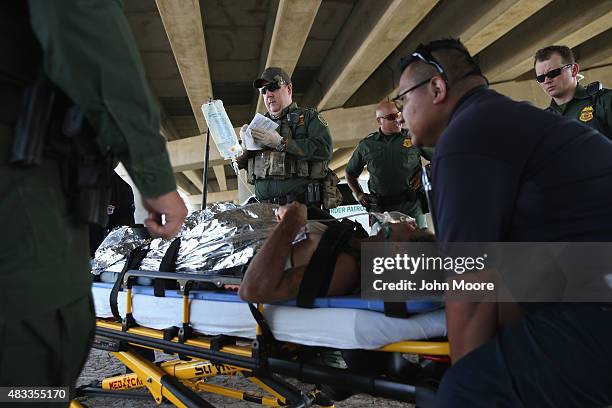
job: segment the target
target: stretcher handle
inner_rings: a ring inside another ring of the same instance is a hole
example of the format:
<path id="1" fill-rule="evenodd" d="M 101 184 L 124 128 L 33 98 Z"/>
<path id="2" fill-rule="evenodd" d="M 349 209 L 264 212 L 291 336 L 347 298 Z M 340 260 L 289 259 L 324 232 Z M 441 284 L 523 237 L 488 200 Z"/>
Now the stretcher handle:
<path id="1" fill-rule="evenodd" d="M 181 287 L 184 287 L 187 283 L 200 282 L 213 283 L 215 286 L 220 287 L 227 284 L 240 284 L 243 280 L 237 277 L 215 276 L 214 277 L 210 276 L 198 275 L 190 273 L 168 272 L 152 271 L 128 270 L 125 274 L 122 282 L 123 287 L 127 287 L 129 282 L 129 277 L 146 277 L 150 278 L 171 280 L 178 281 Z"/>

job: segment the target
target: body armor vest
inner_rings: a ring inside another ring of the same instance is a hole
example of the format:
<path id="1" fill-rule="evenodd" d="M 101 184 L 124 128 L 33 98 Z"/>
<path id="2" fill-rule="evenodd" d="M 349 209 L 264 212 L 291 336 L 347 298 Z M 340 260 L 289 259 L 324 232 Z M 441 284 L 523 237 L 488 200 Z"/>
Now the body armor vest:
<path id="1" fill-rule="evenodd" d="M 256 180 L 265 179 L 287 179 L 297 177 L 309 178 L 317 180 L 324 179 L 328 173 L 328 161 L 312 160 L 301 160 L 296 156 L 284 151 L 278 151 L 267 148 L 268 149 L 256 152 L 254 156 L 249 158 L 247 170 L 249 183 L 254 184 Z M 288 107 L 286 113 L 277 119 L 271 119 L 279 124 L 278 133 L 287 140 L 287 144 L 291 143 L 294 137 L 296 131 L 299 126 L 306 126 L 304 119 L 304 113 L 308 110 L 300 107 Z"/>

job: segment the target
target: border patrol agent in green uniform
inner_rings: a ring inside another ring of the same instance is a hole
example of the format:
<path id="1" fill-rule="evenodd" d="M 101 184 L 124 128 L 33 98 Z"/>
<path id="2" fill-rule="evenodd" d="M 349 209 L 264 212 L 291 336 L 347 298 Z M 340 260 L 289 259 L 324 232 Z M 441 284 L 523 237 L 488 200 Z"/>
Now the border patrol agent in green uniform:
<path id="1" fill-rule="evenodd" d="M 82 217 L 93 208 L 83 207 L 80 199 L 93 196 L 107 187 L 102 175 L 87 191 L 81 181 L 70 182 L 85 174 L 83 164 L 89 159 L 75 146 L 88 141 L 99 157 L 110 158 L 112 152 L 123 163 L 145 198 L 143 202 L 151 215 L 146 224 L 152 234 L 169 238 L 179 230 L 187 211 L 176 190 L 175 181 L 164 142 L 159 133 L 159 112 L 151 97 L 137 49 L 119 1 L 95 0 L 76 2 L 69 0 L 8 0 L 0 3 L 0 48 L 4 57 L 0 64 L 0 212 L 3 216 L 2 242 L 0 246 L 0 386 L 26 386 L 73 387 L 87 356 L 94 331 L 95 320 L 91 295 L 87 219 Z M 63 102 L 79 108 L 86 121 L 73 134 L 74 116 L 68 115 Z M 40 154 L 24 155 L 20 153 L 38 151 L 31 146 L 41 146 Z M 99 202 L 98 208 L 106 212 L 106 202 Z M 93 165 L 108 165 L 96 159 Z M 166 223 L 161 225 L 161 215 L 165 215 Z"/>
<path id="2" fill-rule="evenodd" d="M 413 217 L 420 228 L 428 228 L 422 205 L 425 197 L 419 193 L 422 189 L 420 182 L 421 166 L 421 155 L 430 161 L 433 151 L 430 149 L 423 149 L 412 145 L 408 132 L 400 128 L 401 116 L 393 102 L 383 102 L 378 105 L 376 112 L 378 122 L 380 126 L 379 130 L 369 135 L 359 143 L 346 167 L 346 178 L 349 186 L 357 197 L 358 201 L 370 211 L 382 212 L 387 211 L 399 211 Z M 367 164 L 370 175 L 368 186 L 371 194 L 364 194 L 359 185 L 357 179 Z"/>
<path id="3" fill-rule="evenodd" d="M 247 151 L 238 161 L 239 167 L 247 170 L 248 182 L 255 185 L 255 194 L 258 201 L 271 202 L 282 205 L 294 201 L 299 201 L 311 207 L 320 207 L 321 203 L 326 208 L 334 208 L 341 199 L 341 195 L 336 195 L 335 180 L 330 180 L 332 174 L 328 167 L 332 152 L 332 142 L 330 132 L 324 119 L 314 109 L 298 107 L 292 100 L 292 84 L 289 76 L 282 68 L 268 67 L 253 83 L 254 88 L 259 89 L 268 112 L 264 115 L 276 122 L 280 126 L 275 130 L 266 131 L 259 129 L 251 129 L 253 140 L 265 146 L 265 150 Z M 240 134 L 244 141 L 247 125 L 243 125 Z"/>
<path id="4" fill-rule="evenodd" d="M 543 88 L 546 93 L 552 97 L 551 103 L 547 110 L 562 116 L 575 119 L 586 125 L 595 129 L 612 140 L 612 90 L 602 88 L 601 83 L 595 82 L 584 87 L 578 84 L 578 78 L 579 66 L 575 61 L 573 54 L 570 48 L 563 46 L 550 46 L 542 49 L 536 53 L 534 65 L 537 80 Z"/>

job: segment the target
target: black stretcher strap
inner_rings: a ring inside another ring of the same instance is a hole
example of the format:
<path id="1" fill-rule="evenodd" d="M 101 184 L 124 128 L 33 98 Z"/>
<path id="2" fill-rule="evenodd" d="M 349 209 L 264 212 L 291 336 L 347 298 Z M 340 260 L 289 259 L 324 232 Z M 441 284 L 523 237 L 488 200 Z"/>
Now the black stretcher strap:
<path id="1" fill-rule="evenodd" d="M 268 345 L 272 344 L 276 341 L 265 316 L 258 310 L 256 306 L 251 303 L 248 303 L 249 308 L 254 318 L 261 328 L 264 339 Z"/>
<path id="2" fill-rule="evenodd" d="M 122 270 L 116 280 L 111 291 L 110 298 L 110 306 L 113 316 L 121 321 L 121 317 L 119 312 L 117 300 L 119 291 L 120 291 L 125 273 L 129 270 L 139 269 L 138 268 L 147 254 L 150 248 L 147 246 L 138 246 L 131 251 Z"/>
<path id="3" fill-rule="evenodd" d="M 166 251 L 162 259 L 159 267 L 159 271 L 164 272 L 176 272 L 176 263 L 180 246 L 180 237 L 176 237 L 170 245 Z M 168 281 L 164 279 L 154 279 L 154 297 L 164 297 Z"/>
<path id="4" fill-rule="evenodd" d="M 407 310 L 405 302 L 384 302 L 384 313 L 386 316 L 398 318 L 406 318 L 411 317 Z"/>
<path id="5" fill-rule="evenodd" d="M 316 297 L 325 295 L 329 287 L 335 266 L 338 254 L 346 250 L 350 245 L 350 241 L 354 232 L 353 225 L 340 223 L 330 223 L 323 235 L 304 273 L 296 301 L 297 307 L 312 308 Z"/>

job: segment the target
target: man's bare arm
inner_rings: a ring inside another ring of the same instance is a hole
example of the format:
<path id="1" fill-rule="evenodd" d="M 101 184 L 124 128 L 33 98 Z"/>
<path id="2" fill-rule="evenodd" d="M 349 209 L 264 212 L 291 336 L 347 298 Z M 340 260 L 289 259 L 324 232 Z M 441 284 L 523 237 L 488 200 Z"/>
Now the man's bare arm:
<path id="1" fill-rule="evenodd" d="M 446 301 L 446 315 L 448 336 L 451 354 L 451 359 L 453 364 L 470 352 L 482 345 L 494 336 L 497 328 L 498 304 L 493 302 L 482 302 L 482 303 L 463 301 Z"/>
<path id="2" fill-rule="evenodd" d="M 353 192 L 356 196 L 361 205 L 367 206 L 369 204 L 360 185 L 359 184 L 358 179 L 347 172 L 345 172 L 345 176 L 348 185 Z"/>
<path id="3" fill-rule="evenodd" d="M 239 294 L 242 299 L 251 302 L 269 302 L 289 299 L 296 296 L 304 271 L 304 267 L 293 268 L 288 271 L 284 271 L 286 261 L 291 252 L 292 242 L 299 231 L 306 223 L 306 207 L 297 203 L 291 203 L 282 214 L 282 218 L 251 262 L 240 286 Z"/>

